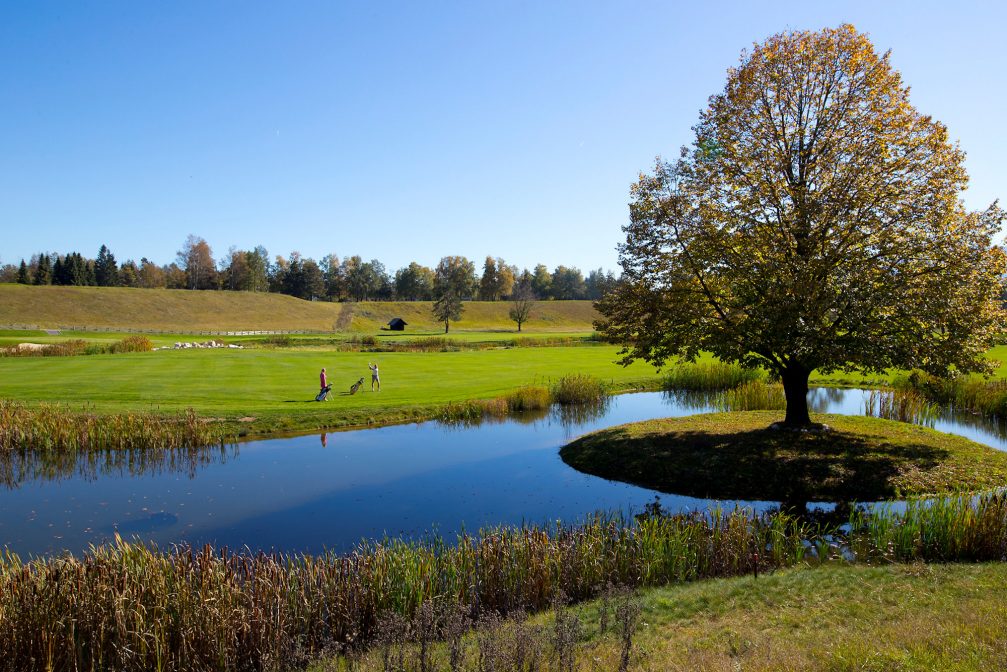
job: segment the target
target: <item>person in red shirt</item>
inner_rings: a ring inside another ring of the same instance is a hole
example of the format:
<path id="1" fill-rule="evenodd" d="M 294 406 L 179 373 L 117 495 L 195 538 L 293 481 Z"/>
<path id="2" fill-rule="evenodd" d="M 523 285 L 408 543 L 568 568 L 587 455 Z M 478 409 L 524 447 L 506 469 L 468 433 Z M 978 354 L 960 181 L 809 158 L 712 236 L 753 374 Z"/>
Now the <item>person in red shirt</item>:
<path id="1" fill-rule="evenodd" d="M 330 389 L 329 385 L 327 383 L 326 369 L 322 367 L 319 377 L 320 383 L 320 392 L 316 397 L 316 401 L 321 401 L 326 400 Z"/>

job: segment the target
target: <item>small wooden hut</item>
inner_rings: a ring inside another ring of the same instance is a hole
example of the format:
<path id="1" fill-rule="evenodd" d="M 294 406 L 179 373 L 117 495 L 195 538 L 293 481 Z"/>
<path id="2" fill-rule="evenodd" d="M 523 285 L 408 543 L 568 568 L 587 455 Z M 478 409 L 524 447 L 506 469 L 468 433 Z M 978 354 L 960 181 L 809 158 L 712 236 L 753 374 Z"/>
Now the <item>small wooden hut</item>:
<path id="1" fill-rule="evenodd" d="M 395 331 L 404 331 L 404 329 L 407 324 L 402 318 L 396 317 L 391 320 L 388 324 L 388 329 Z"/>

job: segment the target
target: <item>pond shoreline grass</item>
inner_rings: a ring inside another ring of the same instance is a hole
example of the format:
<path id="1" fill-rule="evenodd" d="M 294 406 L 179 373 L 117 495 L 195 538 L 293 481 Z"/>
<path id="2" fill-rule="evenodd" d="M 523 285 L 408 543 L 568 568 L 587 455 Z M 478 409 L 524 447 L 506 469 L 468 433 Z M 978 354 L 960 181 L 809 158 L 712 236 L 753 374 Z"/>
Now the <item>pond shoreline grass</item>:
<path id="1" fill-rule="evenodd" d="M 10 553 L 0 553 L 0 670 L 41 669 L 191 670 L 297 669 L 341 650 L 360 651 L 379 640 L 380 625 L 391 613 L 402 619 L 439 619 L 445 605 L 471 625 L 488 616 L 541 612 L 563 601 L 581 602 L 605 594 L 609 587 L 652 588 L 709 579 L 750 576 L 745 585 L 776 581 L 771 574 L 789 568 L 845 563 L 837 543 L 852 550 L 849 562 L 866 565 L 914 562 L 1000 561 L 1007 553 L 1007 496 L 988 494 L 948 498 L 942 502 L 853 514 L 848 534 L 831 527 L 814 527 L 784 512 L 755 515 L 745 510 L 644 517 L 633 521 L 611 516 L 595 516 L 578 525 L 499 527 L 459 536 L 453 546 L 442 540 L 368 542 L 346 555 L 299 556 L 178 547 L 168 552 L 119 540 L 79 556 L 48 557 L 25 561 Z M 427 634 L 442 632 L 442 622 L 428 622 Z"/>

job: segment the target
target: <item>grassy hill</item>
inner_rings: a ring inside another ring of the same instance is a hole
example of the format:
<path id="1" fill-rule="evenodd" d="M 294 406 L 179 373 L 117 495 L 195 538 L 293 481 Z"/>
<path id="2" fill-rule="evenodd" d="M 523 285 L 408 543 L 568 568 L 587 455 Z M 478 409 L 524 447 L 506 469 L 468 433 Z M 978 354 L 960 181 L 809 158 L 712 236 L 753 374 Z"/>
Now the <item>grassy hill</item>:
<path id="1" fill-rule="evenodd" d="M 285 330 L 376 332 L 393 317 L 401 317 L 408 323 L 407 334 L 442 331 L 444 326 L 433 321 L 430 302 L 380 302 L 346 303 L 310 302 L 283 295 L 242 292 L 87 287 L 35 286 L 0 284 L 0 326 L 29 326 L 52 329 L 73 327 L 176 332 L 254 330 L 281 331 Z M 590 331 L 596 314 L 590 301 L 547 301 L 539 303 L 523 330 L 531 332 L 565 332 Z M 467 302 L 461 321 L 451 324 L 451 331 L 515 331 L 515 324 L 508 318 L 509 302 Z"/>

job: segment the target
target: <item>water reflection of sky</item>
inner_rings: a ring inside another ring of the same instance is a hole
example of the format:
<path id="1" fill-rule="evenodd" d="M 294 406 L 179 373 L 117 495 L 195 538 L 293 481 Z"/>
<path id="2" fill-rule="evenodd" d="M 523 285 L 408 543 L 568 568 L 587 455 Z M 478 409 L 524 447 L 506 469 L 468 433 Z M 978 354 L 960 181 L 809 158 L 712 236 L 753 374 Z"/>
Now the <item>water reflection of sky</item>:
<path id="1" fill-rule="evenodd" d="M 553 413 L 535 420 L 494 422 L 472 427 L 453 427 L 430 423 L 253 442 L 225 454 L 179 462 L 181 469 L 162 462 L 149 471 L 123 468 L 63 470 L 58 479 L 28 478 L 15 489 L 0 489 L 0 543 L 23 555 L 82 549 L 111 538 L 115 532 L 165 545 L 182 541 L 303 552 L 347 549 L 362 538 L 420 535 L 433 530 L 449 536 L 460 529 L 499 524 L 540 523 L 558 519 L 572 521 L 596 510 L 638 511 L 655 496 L 653 491 L 582 474 L 563 464 L 557 450 L 574 437 L 599 428 L 651 418 L 700 413 L 694 404 L 656 392 L 615 396 L 599 417 L 572 417 Z M 865 393 L 859 390 L 818 389 L 811 392 L 812 406 L 824 412 L 863 413 Z M 1002 430 L 990 424 L 943 418 L 935 426 L 1007 450 Z M 712 501 L 661 494 L 662 507 L 674 511 L 706 509 Z M 761 510 L 772 503 L 748 503 Z"/>

